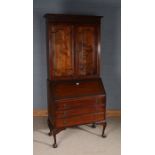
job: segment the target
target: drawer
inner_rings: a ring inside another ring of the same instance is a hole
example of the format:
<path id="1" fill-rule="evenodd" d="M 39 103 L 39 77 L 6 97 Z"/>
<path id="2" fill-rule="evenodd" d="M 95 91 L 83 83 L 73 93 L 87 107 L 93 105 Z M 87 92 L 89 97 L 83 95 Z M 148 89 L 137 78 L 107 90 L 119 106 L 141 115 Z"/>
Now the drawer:
<path id="1" fill-rule="evenodd" d="M 93 113 L 95 114 L 90 114 L 84 115 L 73 117 L 60 119 L 56 119 L 56 120 L 55 124 L 57 128 L 60 127 L 64 127 L 78 125 L 87 124 L 99 121 L 103 121 L 105 118 L 105 113 Z"/>
<path id="2" fill-rule="evenodd" d="M 97 104 L 104 104 L 105 102 L 105 96 L 100 96 L 98 97 L 85 97 L 73 99 L 67 99 L 59 100 L 55 101 L 56 109 L 59 110 L 70 109 L 79 107 L 81 108 L 87 106 L 93 106 Z"/>
<path id="3" fill-rule="evenodd" d="M 92 106 L 92 105 L 83 106 L 81 109 L 81 107 L 72 109 L 64 110 L 62 110 L 56 111 L 56 118 L 62 118 L 66 117 L 75 116 L 83 114 L 87 114 L 100 112 L 104 112 L 105 108 L 104 104 L 103 104 L 99 103 L 101 104 L 96 104 Z"/>

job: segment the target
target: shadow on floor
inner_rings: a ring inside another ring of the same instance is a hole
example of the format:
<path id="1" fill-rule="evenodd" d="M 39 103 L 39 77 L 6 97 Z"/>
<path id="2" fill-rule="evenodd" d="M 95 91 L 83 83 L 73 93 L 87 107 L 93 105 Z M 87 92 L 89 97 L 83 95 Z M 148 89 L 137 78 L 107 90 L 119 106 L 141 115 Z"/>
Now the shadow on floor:
<path id="1" fill-rule="evenodd" d="M 40 144 L 43 144 L 48 146 L 51 147 L 52 145 L 42 141 L 36 140 L 35 139 L 32 141 Z"/>

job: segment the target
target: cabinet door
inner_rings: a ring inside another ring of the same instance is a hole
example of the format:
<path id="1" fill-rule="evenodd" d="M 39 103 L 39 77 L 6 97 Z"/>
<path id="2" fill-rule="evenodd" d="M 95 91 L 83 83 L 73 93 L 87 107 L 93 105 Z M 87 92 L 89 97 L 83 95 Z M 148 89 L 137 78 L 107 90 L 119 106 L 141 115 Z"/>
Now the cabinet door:
<path id="1" fill-rule="evenodd" d="M 80 25 L 75 27 L 75 39 L 76 57 L 76 66 L 77 74 L 79 77 L 86 76 L 84 77 L 93 76 L 97 75 L 97 46 L 98 38 L 97 27 L 94 25 Z"/>
<path id="2" fill-rule="evenodd" d="M 74 54 L 72 49 L 73 49 L 72 29 L 72 25 L 66 24 L 51 24 L 50 27 L 49 36 L 50 34 L 49 43 L 49 53 L 50 51 L 49 55 L 50 77 L 52 79 L 57 79 L 68 78 L 74 75 Z"/>

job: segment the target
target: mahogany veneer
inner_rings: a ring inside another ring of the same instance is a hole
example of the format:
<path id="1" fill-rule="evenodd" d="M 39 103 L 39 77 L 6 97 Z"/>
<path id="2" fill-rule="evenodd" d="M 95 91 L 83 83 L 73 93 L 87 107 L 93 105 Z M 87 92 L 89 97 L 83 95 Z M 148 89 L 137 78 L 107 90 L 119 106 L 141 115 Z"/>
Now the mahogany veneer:
<path id="1" fill-rule="evenodd" d="M 53 148 L 57 147 L 56 138 L 56 134 L 68 127 L 92 123 L 94 128 L 96 123 L 103 123 L 103 128 L 102 135 L 104 138 L 104 132 L 106 125 L 106 95 L 105 91 L 100 75 L 100 21 L 101 17 L 99 16 L 66 15 L 58 14 L 46 14 L 47 36 L 47 52 L 48 74 L 47 86 L 48 88 L 48 124 L 50 131 L 49 135 L 53 135 L 54 139 Z"/>

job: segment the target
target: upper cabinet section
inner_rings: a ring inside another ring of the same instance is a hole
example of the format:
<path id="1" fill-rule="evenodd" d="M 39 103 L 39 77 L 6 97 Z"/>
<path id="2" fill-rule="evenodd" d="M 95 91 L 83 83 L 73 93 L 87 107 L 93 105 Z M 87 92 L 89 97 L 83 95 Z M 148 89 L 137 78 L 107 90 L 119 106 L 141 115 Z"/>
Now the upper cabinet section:
<path id="1" fill-rule="evenodd" d="M 58 15 L 49 14 L 45 15 L 46 19 L 47 29 L 47 46 L 48 68 L 48 78 L 51 80 L 77 79 L 90 78 L 99 77 L 99 70 L 100 62 L 99 64 L 100 50 L 100 18 L 102 18 L 98 16 L 94 16 L 62 15 Z"/>

